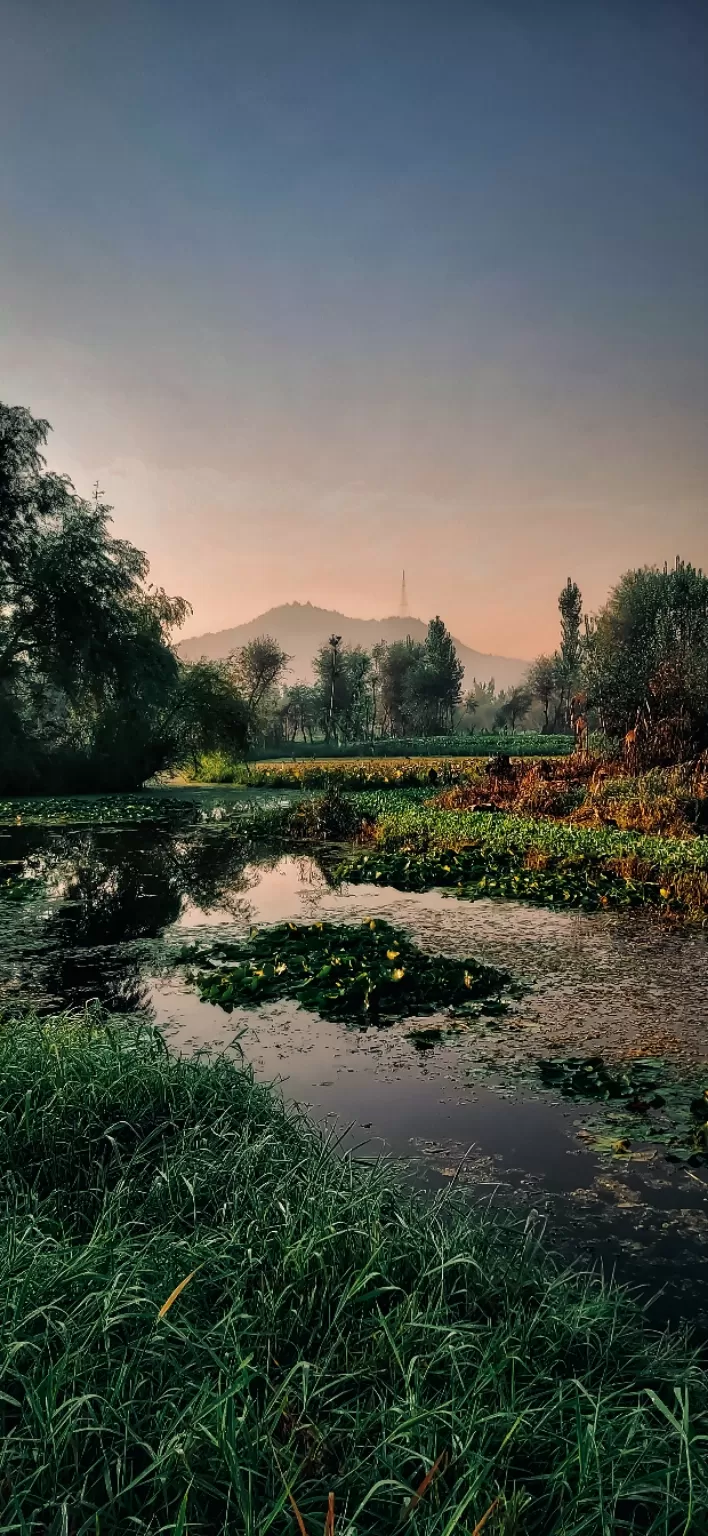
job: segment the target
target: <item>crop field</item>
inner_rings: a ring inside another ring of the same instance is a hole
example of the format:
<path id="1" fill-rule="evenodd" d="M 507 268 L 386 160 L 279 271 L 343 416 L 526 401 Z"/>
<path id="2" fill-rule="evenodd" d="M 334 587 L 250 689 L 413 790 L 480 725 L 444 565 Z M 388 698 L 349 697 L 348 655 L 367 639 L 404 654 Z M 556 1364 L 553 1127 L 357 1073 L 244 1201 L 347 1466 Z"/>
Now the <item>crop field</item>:
<path id="1" fill-rule="evenodd" d="M 283 743 L 277 747 L 262 750 L 260 755 L 263 760 L 312 759 L 415 756 L 486 756 L 500 752 L 522 757 L 539 755 L 552 756 L 569 754 L 574 747 L 574 738 L 568 734 L 554 734 L 535 731 L 481 731 L 469 733 L 454 733 L 437 737 L 393 737 L 339 744 L 325 741 Z"/>

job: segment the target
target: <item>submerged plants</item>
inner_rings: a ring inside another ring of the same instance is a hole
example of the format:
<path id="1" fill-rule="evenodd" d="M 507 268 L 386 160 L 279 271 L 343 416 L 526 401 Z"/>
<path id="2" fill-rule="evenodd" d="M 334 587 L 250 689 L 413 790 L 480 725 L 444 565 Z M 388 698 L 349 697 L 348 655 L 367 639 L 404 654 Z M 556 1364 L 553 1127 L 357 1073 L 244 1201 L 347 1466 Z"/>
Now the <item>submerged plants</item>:
<path id="1" fill-rule="evenodd" d="M 406 935 L 381 919 L 367 918 L 358 925 L 320 922 L 309 924 L 288 923 L 255 929 L 242 942 L 193 947 L 177 957 L 186 962 L 202 999 L 231 1011 L 235 1006 L 257 1006 L 266 1000 L 288 997 L 327 1018 L 376 1023 L 448 1009 L 457 1013 L 478 1012 L 481 1004 L 497 1000 L 510 979 L 506 973 L 473 959 L 459 960 L 423 953 Z"/>

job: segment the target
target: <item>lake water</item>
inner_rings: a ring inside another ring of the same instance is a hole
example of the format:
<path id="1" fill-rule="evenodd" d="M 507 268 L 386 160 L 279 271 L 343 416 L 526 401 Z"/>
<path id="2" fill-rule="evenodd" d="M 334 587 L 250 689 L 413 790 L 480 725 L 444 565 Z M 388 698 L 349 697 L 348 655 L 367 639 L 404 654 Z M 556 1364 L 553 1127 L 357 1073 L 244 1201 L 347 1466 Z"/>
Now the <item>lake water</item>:
<path id="1" fill-rule="evenodd" d="M 96 996 L 118 1013 L 145 1008 L 179 1050 L 240 1048 L 259 1076 L 280 1081 L 282 1093 L 331 1126 L 333 1135 L 365 1156 L 384 1154 L 404 1160 L 413 1179 L 438 1188 L 454 1181 L 478 1199 L 518 1206 L 537 1225 L 547 1222 L 553 1241 L 568 1254 L 603 1264 L 652 1293 L 662 1290 L 656 1315 L 704 1320 L 702 1277 L 708 1233 L 708 1168 L 675 1166 L 656 1148 L 625 1159 L 600 1155 L 584 1138 L 596 1107 L 567 1102 L 542 1087 L 537 1064 L 543 1056 L 602 1054 L 606 1060 L 638 1054 L 658 1055 L 699 1079 L 708 1057 L 708 942 L 703 931 L 667 929 L 641 916 L 558 912 L 505 901 L 464 902 L 437 892 L 403 894 L 392 889 L 331 885 L 326 857 L 245 850 L 228 819 L 195 823 L 188 817 L 158 824 L 47 827 L 27 825 L 0 827 L 2 873 L 29 881 L 25 900 L 0 899 L 0 995 L 77 1006 Z M 475 957 L 509 970 L 525 989 L 508 1014 L 422 1052 L 410 1037 L 411 1021 L 366 1030 L 327 1021 L 284 1002 L 229 1014 L 203 1003 L 165 959 L 167 946 L 290 919 L 359 922 L 364 915 L 381 916 L 406 929 L 424 951 Z"/>

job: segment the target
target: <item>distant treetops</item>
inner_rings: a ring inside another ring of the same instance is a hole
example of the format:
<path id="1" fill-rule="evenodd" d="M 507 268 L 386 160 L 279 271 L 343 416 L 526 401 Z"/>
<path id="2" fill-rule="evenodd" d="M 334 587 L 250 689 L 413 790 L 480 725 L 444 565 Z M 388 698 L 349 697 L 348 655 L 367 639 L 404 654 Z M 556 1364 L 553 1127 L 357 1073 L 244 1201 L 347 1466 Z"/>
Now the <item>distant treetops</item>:
<path id="1" fill-rule="evenodd" d="M 708 748 L 708 578 L 678 559 L 672 569 L 647 567 L 625 573 L 596 617 L 583 616 L 580 588 L 569 577 L 559 596 L 560 634 L 556 652 L 536 658 L 524 684 L 496 694 L 494 683 L 476 683 L 462 696 L 464 669 L 442 618 L 431 619 L 424 641 L 378 642 L 370 651 L 325 634 L 314 661 L 315 683 L 285 685 L 288 656 L 272 636 L 258 636 L 224 661 L 180 662 L 171 639 L 190 611 L 189 604 L 150 584 L 147 556 L 111 533 L 111 510 L 96 491 L 89 501 L 78 495 L 68 477 L 47 470 L 42 453 L 50 428 L 23 407 L 0 405 L 0 793 L 132 788 L 164 768 L 189 762 L 196 767 L 203 752 L 222 751 L 237 759 L 252 747 L 319 738 L 335 744 L 389 737 L 437 737 L 458 730 L 516 729 L 527 722 L 543 732 L 598 729 L 617 739 L 630 735 L 638 760 L 671 760 Z"/>

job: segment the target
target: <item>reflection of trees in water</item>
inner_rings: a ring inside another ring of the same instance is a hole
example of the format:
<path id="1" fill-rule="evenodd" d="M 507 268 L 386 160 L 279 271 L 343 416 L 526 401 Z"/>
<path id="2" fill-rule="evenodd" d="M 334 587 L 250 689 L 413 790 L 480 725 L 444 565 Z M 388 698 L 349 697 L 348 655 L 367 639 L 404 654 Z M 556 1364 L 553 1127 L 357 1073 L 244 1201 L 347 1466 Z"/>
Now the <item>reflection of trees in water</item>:
<path id="1" fill-rule="evenodd" d="M 243 837 L 231 829 L 202 826 L 183 832 L 143 826 L 112 831 L 103 828 L 46 832 L 14 840 L 13 856 L 22 858 L 19 868 L 40 878 L 44 887 L 41 921 L 27 922 L 29 911 L 10 913 L 10 932 L 5 931 L 6 970 L 13 953 L 27 962 L 26 986 L 74 1004 L 96 996 L 120 1012 L 146 1005 L 146 992 L 141 977 L 146 945 L 177 920 L 186 901 L 206 911 L 218 906 L 235 915 L 252 879 L 245 871 L 250 851 Z"/>
<path id="2" fill-rule="evenodd" d="M 333 888 L 335 883 L 332 877 L 332 871 L 335 866 L 331 856 L 331 849 L 324 849 L 321 853 L 314 848 L 305 856 L 300 856 L 297 861 L 299 883 L 302 888 L 299 892 L 300 898 L 306 908 L 310 908 L 310 915 L 313 919 L 317 915 L 324 888 Z"/>

